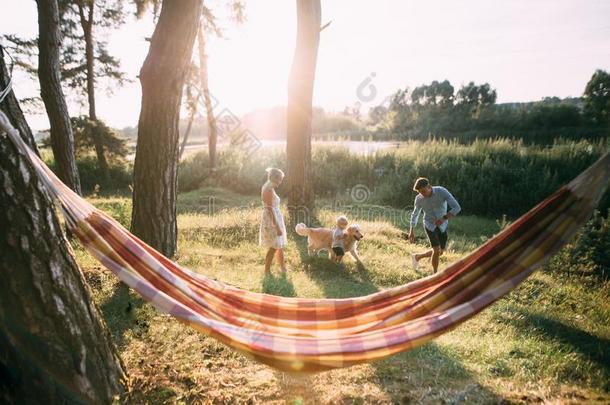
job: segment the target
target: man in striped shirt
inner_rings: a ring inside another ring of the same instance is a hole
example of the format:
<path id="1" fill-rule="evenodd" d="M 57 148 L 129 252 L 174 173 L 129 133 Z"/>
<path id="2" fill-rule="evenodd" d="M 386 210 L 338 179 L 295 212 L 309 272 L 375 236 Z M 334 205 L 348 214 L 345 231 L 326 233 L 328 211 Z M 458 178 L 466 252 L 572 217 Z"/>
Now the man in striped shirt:
<path id="1" fill-rule="evenodd" d="M 415 240 L 414 228 L 418 222 L 420 212 L 424 211 L 423 225 L 432 249 L 425 252 L 412 255 L 412 264 L 414 269 L 418 269 L 418 261 L 424 258 L 431 257 L 432 266 L 435 274 L 438 269 L 439 258 L 443 253 L 446 247 L 447 239 L 447 232 L 448 220 L 458 214 L 461 210 L 459 203 L 448 190 L 443 187 L 431 185 L 428 179 L 421 177 L 416 180 L 413 190 L 418 192 L 414 204 L 414 209 L 412 213 L 410 222 L 409 241 L 413 243 Z M 450 209 L 448 212 L 448 205 Z"/>

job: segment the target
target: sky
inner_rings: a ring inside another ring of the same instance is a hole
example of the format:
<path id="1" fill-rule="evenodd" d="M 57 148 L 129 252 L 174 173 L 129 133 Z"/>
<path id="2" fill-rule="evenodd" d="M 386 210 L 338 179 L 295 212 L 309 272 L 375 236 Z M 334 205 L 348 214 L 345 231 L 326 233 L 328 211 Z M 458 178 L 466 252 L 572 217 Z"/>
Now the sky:
<path id="1" fill-rule="evenodd" d="M 331 111 L 340 111 L 359 102 L 364 110 L 383 103 L 386 96 L 400 88 L 413 87 L 436 80 L 448 79 L 456 88 L 471 81 L 478 83 L 488 82 L 498 92 L 498 102 L 522 102 L 539 100 L 547 96 L 579 96 L 596 68 L 610 70 L 610 0 L 322 0 L 322 24 L 332 22 L 321 33 L 314 92 L 314 104 Z M 257 109 L 286 105 L 287 82 L 296 39 L 296 1 L 278 0 L 245 0 L 247 21 L 238 26 L 228 17 L 224 1 L 205 2 L 219 15 L 219 25 L 224 28 L 223 38 L 210 37 L 208 46 L 209 86 L 219 105 L 238 115 Z M 121 29 L 108 34 L 110 52 L 120 58 L 124 70 L 133 82 L 109 95 L 98 90 L 98 115 L 116 128 L 135 125 L 138 121 L 141 93 L 137 75 L 147 53 L 149 44 L 143 38 L 151 36 L 155 26 L 150 18 L 138 21 L 130 17 Z M 14 33 L 34 37 L 37 33 L 36 3 L 32 0 L 0 0 L 0 34 Z M 38 94 L 38 85 L 16 72 L 14 86 L 19 98 Z M 37 130 L 48 126 L 45 114 L 28 115 L 31 126 Z M 71 101 L 69 107 L 71 115 L 87 114 L 87 108 Z"/>

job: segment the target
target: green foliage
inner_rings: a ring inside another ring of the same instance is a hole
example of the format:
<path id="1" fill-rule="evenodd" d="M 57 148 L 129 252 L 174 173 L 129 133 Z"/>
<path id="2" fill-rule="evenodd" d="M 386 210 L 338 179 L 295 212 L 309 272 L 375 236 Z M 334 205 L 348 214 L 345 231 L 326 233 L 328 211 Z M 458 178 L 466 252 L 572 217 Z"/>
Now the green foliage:
<path id="1" fill-rule="evenodd" d="M 369 120 L 369 124 L 375 126 L 382 123 L 388 113 L 388 109 L 384 106 L 380 105 L 380 106 L 371 107 L 368 113 Z"/>
<path id="2" fill-rule="evenodd" d="M 132 166 L 125 163 L 116 162 L 109 164 L 109 178 L 105 179 L 96 158 L 91 155 L 86 157 L 77 159 L 77 166 L 81 179 L 81 188 L 84 194 L 94 193 L 111 194 L 125 192 L 130 186 L 132 182 Z"/>
<path id="3" fill-rule="evenodd" d="M 584 111 L 586 116 L 594 123 L 602 125 L 607 125 L 610 121 L 610 75 L 608 72 L 598 69 L 587 84 L 583 96 Z"/>
<path id="4" fill-rule="evenodd" d="M 496 90 L 492 90 L 490 85 L 487 83 L 477 86 L 474 82 L 470 82 L 458 91 L 456 101 L 458 105 L 465 105 L 473 109 L 473 112 L 482 107 L 483 107 L 495 104 L 497 98 L 497 94 Z"/>
<path id="5" fill-rule="evenodd" d="M 417 87 L 411 91 L 399 89 L 392 98 L 389 108 L 384 117 L 378 117 L 382 110 L 372 110 L 375 114 L 373 123 L 388 121 L 387 125 L 376 127 L 378 131 L 389 133 L 395 138 L 403 139 L 424 140 L 432 136 L 445 139 L 457 139 L 463 142 L 471 141 L 477 138 L 494 138 L 499 136 L 523 139 L 526 143 L 541 144 L 549 144 L 558 136 L 593 139 L 609 135 L 608 120 L 610 112 L 610 76 L 606 72 L 598 70 L 588 84 L 582 99 L 576 98 L 560 99 L 556 97 L 548 97 L 539 102 L 495 104 L 497 97 L 496 91 L 487 83 L 476 85 L 473 81 L 461 87 L 455 95 L 453 86 L 446 80 L 442 82 L 434 81 L 430 84 Z"/>
<path id="6" fill-rule="evenodd" d="M 420 176 L 428 177 L 435 184 L 445 185 L 458 198 L 466 212 L 490 216 L 498 216 L 504 214 L 511 216 L 520 215 L 577 175 L 600 155 L 603 148 L 595 148 L 587 142 L 559 144 L 552 148 L 525 147 L 519 142 L 504 140 L 495 141 L 478 141 L 469 146 L 460 145 L 454 142 L 429 142 L 398 153 L 395 162 L 385 167 L 386 174 L 379 182 L 389 184 L 382 194 L 377 196 L 381 202 L 395 206 L 403 206 L 407 203 L 412 204 L 414 194 L 411 190 L 414 179 Z"/>
<path id="7" fill-rule="evenodd" d="M 71 117 L 71 123 L 73 127 L 77 165 L 80 174 L 83 192 L 89 193 L 93 191 L 96 185 L 100 186 L 104 191 L 108 189 L 115 190 L 126 188 L 131 182 L 131 168 L 126 161 L 126 157 L 129 151 L 125 139 L 121 138 L 114 129 L 110 128 L 101 120 L 92 120 L 85 116 Z M 100 152 L 109 167 L 107 173 L 103 169 L 103 165 L 99 164 Z M 50 138 L 46 137 L 42 142 L 43 148 L 50 148 Z M 101 149 L 96 151 L 96 142 Z"/>
<path id="8" fill-rule="evenodd" d="M 110 162 L 109 169 L 109 178 L 104 177 L 96 158 L 91 155 L 78 157 L 76 162 L 78 171 L 81 178 L 81 187 L 82 191 L 85 195 L 90 194 L 99 195 L 123 194 L 127 193 L 132 183 L 132 165 L 122 161 L 116 161 Z M 53 170 L 55 170 L 55 163 L 53 159 L 52 154 L 43 150 L 42 154 L 46 164 Z"/>
<path id="9" fill-rule="evenodd" d="M 85 116 L 71 117 L 71 123 L 74 131 L 75 147 L 77 155 L 86 155 L 95 151 L 95 141 L 97 140 L 102 146 L 107 156 L 111 160 L 115 160 L 119 162 L 123 161 L 127 155 L 128 151 L 125 139 L 121 138 L 115 130 L 109 127 L 101 120 L 92 120 Z"/>
<path id="10" fill-rule="evenodd" d="M 94 52 L 94 75 L 99 84 L 103 85 L 107 93 L 111 93 L 117 86 L 121 86 L 130 81 L 121 69 L 120 61 L 108 52 L 106 35 L 108 30 L 117 29 L 124 23 L 126 14 L 123 0 L 97 0 L 93 1 L 73 0 L 58 0 L 62 41 L 60 49 L 60 63 L 62 83 L 73 90 L 79 101 L 86 99 L 87 91 L 87 74 L 85 50 L 86 46 L 82 23 L 95 25 Z M 23 38 L 16 35 L 5 35 L 1 37 L 8 42 L 8 47 L 16 62 L 16 66 L 26 73 L 32 80 L 37 82 L 37 38 Z M 91 21 L 86 20 L 90 7 L 94 7 Z M 34 101 L 37 110 L 41 109 L 39 100 L 35 98 L 27 101 Z M 83 8 L 83 21 L 79 12 L 79 7 Z"/>
<path id="11" fill-rule="evenodd" d="M 358 121 L 359 117 L 359 112 L 356 116 L 351 112 L 348 114 L 334 114 L 326 112 L 321 108 L 315 108 L 313 113 L 312 122 L 312 132 L 316 134 L 337 133 L 345 133 L 357 131 L 363 127 L 362 123 Z"/>
<path id="12" fill-rule="evenodd" d="M 419 176 L 428 177 L 435 184 L 446 186 L 462 204 L 465 213 L 497 217 L 507 214 L 510 218 L 522 214 L 573 178 L 597 159 L 609 148 L 607 143 L 558 141 L 551 147 L 525 146 L 522 142 L 504 139 L 477 141 L 469 145 L 446 141 L 409 142 L 396 151 L 385 151 L 367 156 L 353 154 L 343 148 L 315 148 L 312 155 L 314 189 L 317 197 L 350 200 L 350 192 L 353 187 L 364 184 L 370 191 L 368 202 L 400 208 L 407 208 L 412 206 L 415 195 L 412 190 L 413 182 Z M 265 178 L 264 169 L 269 166 L 285 167 L 285 153 L 276 150 L 272 152 L 258 152 L 255 157 L 246 157 L 234 151 L 223 151 L 220 155 L 218 172 L 212 177 L 207 174 L 207 153 L 197 154 L 183 162 L 179 169 L 179 191 L 189 191 L 204 185 L 228 188 L 239 193 L 258 193 Z M 602 208 L 610 206 L 610 197 L 601 204 Z"/>
<path id="13" fill-rule="evenodd" d="M 241 193 L 249 194 L 258 193 L 266 177 L 265 169 L 270 166 L 279 167 L 285 167 L 285 154 L 278 151 L 272 151 L 265 153 L 256 153 L 255 157 L 246 155 L 236 148 L 222 149 L 219 153 L 217 169 L 210 175 L 209 168 L 209 157 L 207 151 L 198 153 L 188 158 L 180 164 L 178 172 L 178 187 L 180 192 L 187 192 L 203 186 L 220 186 Z"/>
<path id="14" fill-rule="evenodd" d="M 610 280 L 610 217 L 603 217 L 597 210 L 576 239 L 555 258 L 551 262 L 549 268 L 556 271 L 572 272 L 592 277 L 594 282 L 599 280 L 606 281 Z"/>
<path id="15" fill-rule="evenodd" d="M 120 61 L 108 52 L 107 43 L 103 34 L 109 30 L 118 28 L 124 23 L 126 14 L 123 0 L 97 0 L 93 1 L 73 0 L 58 0 L 60 16 L 60 28 L 62 36 L 61 58 L 62 82 L 74 91 L 79 97 L 86 99 L 88 93 L 87 78 L 86 42 L 90 39 L 93 52 L 94 76 L 95 80 L 105 85 L 106 92 L 111 94 L 117 86 L 122 86 L 129 81 L 120 66 Z M 92 31 L 92 37 L 87 40 L 87 34 L 83 31 L 85 26 L 95 27 Z"/>
<path id="16" fill-rule="evenodd" d="M 442 82 L 439 82 L 435 80 L 429 85 L 423 85 L 415 88 L 411 94 L 411 100 L 414 105 L 421 105 L 448 106 L 453 104 L 454 98 L 454 88 L 447 79 Z"/>
<path id="17" fill-rule="evenodd" d="M 158 17 L 160 9 L 161 4 L 161 0 L 134 0 L 136 7 L 136 15 L 139 19 L 144 17 L 148 9 L 152 6 L 152 14 L 156 17 Z"/>

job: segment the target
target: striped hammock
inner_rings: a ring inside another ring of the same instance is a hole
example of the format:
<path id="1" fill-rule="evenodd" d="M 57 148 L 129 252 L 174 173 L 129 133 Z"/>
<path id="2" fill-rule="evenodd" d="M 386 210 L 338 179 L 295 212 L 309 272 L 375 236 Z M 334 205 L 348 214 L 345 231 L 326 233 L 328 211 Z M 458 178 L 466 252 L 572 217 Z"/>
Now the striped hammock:
<path id="1" fill-rule="evenodd" d="M 512 290 L 572 238 L 589 217 L 606 189 L 610 175 L 610 153 L 606 155 L 567 185 L 563 187 L 472 253 L 441 272 L 413 282 L 366 296 L 343 299 L 322 299 L 288 298 L 250 292 L 225 284 L 189 270 L 171 261 L 130 233 L 109 216 L 98 210 L 63 184 L 43 162 L 26 145 L 4 115 L 0 113 L 0 128 L 6 132 L 22 154 L 28 157 L 48 191 L 59 200 L 68 227 L 92 255 L 156 308 L 248 355 L 263 363 L 284 371 L 311 372 L 349 366 L 380 359 L 421 345 L 462 323 Z"/>

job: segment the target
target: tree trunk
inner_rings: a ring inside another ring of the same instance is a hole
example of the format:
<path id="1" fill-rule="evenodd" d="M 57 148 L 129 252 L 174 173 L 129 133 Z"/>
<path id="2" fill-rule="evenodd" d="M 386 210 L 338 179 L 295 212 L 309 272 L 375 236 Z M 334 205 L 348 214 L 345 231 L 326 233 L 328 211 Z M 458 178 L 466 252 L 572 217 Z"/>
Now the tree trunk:
<path id="1" fill-rule="evenodd" d="M 184 134 L 179 153 L 179 157 L 178 162 L 182 159 L 187 143 L 192 127 L 195 117 L 197 111 L 195 107 L 191 112 L 188 122 L 187 127 Z M 194 101 L 197 103 L 198 101 L 199 100 Z"/>
<path id="2" fill-rule="evenodd" d="M 73 190 L 80 194 L 80 182 L 75 160 L 74 143 L 73 134 L 67 107 L 61 86 L 59 58 L 60 35 L 59 26 L 59 17 L 57 0 L 37 0 L 39 31 L 38 45 L 39 49 L 39 60 L 38 73 L 41 90 L 41 94 L 50 122 L 50 133 L 51 143 L 58 175 L 61 180 Z"/>
<path id="3" fill-rule="evenodd" d="M 24 116 L 17 99 L 12 91 L 6 96 L 6 97 L 0 106 L 10 120 L 12 126 L 18 130 L 28 145 L 36 154 L 40 156 L 33 135 L 29 126 L 25 120 Z M 0 43 L 0 90 L 4 89 L 8 86 L 10 77 L 9 72 L 4 62 L 4 49 Z"/>
<path id="4" fill-rule="evenodd" d="M 95 62 L 94 47 L 93 24 L 95 1 L 88 2 L 87 16 L 85 16 L 85 11 L 81 2 L 78 5 L 79 16 L 85 42 L 87 89 L 87 93 L 89 108 L 89 117 L 93 122 L 97 121 L 95 98 Z M 92 136 L 98 162 L 104 180 L 109 181 L 109 169 L 105 153 L 104 146 L 97 131 L 92 131 Z"/>
<path id="5" fill-rule="evenodd" d="M 0 284 L 0 402 L 9 404 L 34 403 L 60 404 L 69 403 L 109 403 L 124 391 L 125 372 L 109 333 L 92 298 L 65 238 L 53 206 L 26 157 L 19 152 L 7 136 L 0 136 L 0 182 L 3 186 L 0 195 L 0 272 L 3 280 Z M 19 129 L 28 127 L 12 93 L 0 108 Z M 29 146 L 34 144 L 31 133 L 27 128 L 21 135 Z M 6 71 L 2 62 L 1 82 L 5 83 Z"/>
<path id="6" fill-rule="evenodd" d="M 193 48 L 203 4 L 198 0 L 165 1 L 162 5 L 161 13 L 152 38 L 149 52 L 140 73 L 140 79 L 142 87 L 142 103 L 138 127 L 138 137 L 134 167 L 134 187 L 133 198 L 132 231 L 150 245 L 167 256 L 174 256 L 176 249 L 177 234 L 176 213 L 176 202 L 179 131 L 179 117 L 182 91 Z"/>
<path id="7" fill-rule="evenodd" d="M 215 171 L 217 164 L 217 130 L 215 118 L 213 111 L 213 107 L 209 90 L 208 81 L 208 76 L 207 57 L 205 49 L 205 34 L 202 20 L 199 28 L 198 37 L 198 49 L 200 65 L 200 83 L 204 98 L 207 116 L 208 129 L 209 163 L 210 171 Z"/>
<path id="8" fill-rule="evenodd" d="M 78 8 L 81 26 L 83 30 L 83 36 L 85 41 L 85 45 L 87 88 L 87 92 L 89 108 L 89 118 L 92 120 L 97 120 L 95 100 L 95 82 L 94 59 L 94 51 L 93 26 L 94 2 L 92 1 L 88 3 L 87 16 L 85 16 L 85 11 L 81 3 L 77 4 Z"/>
<path id="9" fill-rule="evenodd" d="M 287 168 L 288 204 L 291 210 L 312 209 L 314 200 L 311 169 L 311 134 L 312 102 L 321 18 L 321 7 L 320 0 L 297 0 L 297 36 L 296 47 L 290 75 L 288 91 L 287 122 Z"/>

